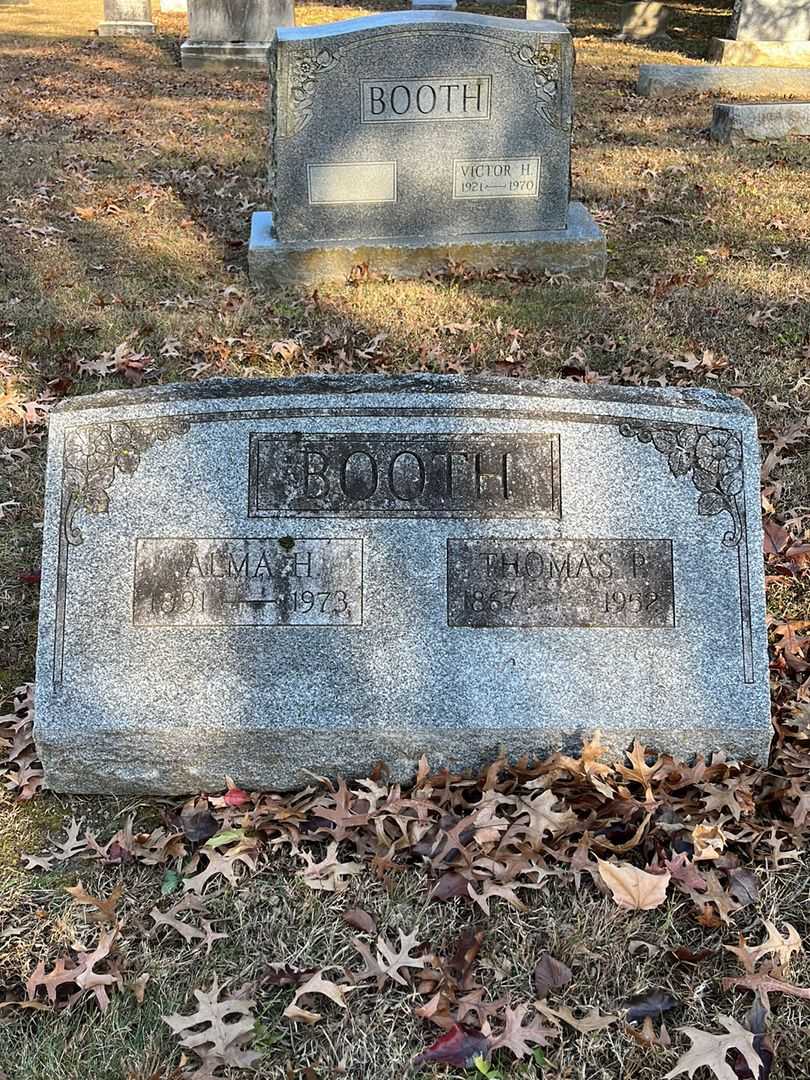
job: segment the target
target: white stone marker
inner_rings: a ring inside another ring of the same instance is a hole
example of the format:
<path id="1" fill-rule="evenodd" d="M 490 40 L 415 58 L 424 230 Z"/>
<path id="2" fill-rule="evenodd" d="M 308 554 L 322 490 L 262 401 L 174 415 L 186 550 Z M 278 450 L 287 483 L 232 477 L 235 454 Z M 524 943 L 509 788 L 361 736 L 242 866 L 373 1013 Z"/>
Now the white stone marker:
<path id="1" fill-rule="evenodd" d="M 151 0 L 104 0 L 104 20 L 99 25 L 98 30 L 99 36 L 121 36 L 146 37 L 155 34 L 155 27 L 152 19 Z"/>

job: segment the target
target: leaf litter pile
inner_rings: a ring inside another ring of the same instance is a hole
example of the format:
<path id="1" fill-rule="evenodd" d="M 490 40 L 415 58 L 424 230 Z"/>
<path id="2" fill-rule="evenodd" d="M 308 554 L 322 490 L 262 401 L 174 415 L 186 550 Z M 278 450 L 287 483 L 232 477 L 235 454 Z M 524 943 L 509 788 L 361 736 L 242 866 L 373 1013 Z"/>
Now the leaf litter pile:
<path id="1" fill-rule="evenodd" d="M 329 897 L 351 949 L 316 966 L 294 949 L 221 980 L 217 973 L 198 984 L 181 1009 L 159 1015 L 175 1040 L 176 1058 L 132 1079 L 250 1075 L 311 1079 L 352 1074 L 339 1060 L 325 1067 L 297 1061 L 277 1049 L 281 1027 L 318 1034 L 340 1017 L 374 1008 L 373 1000 L 395 1001 L 416 1023 L 409 1067 L 412 1075 L 546 1076 L 620 1075 L 577 1071 L 563 1052 L 571 1039 L 610 1037 L 618 1063 L 633 1048 L 644 1048 L 650 1072 L 632 1075 L 767 1079 L 779 1056 L 778 1017 L 786 1002 L 807 1010 L 810 994 L 790 970 L 803 951 L 802 934 L 771 902 L 770 917 L 762 911 L 761 890 L 782 875 L 801 874 L 810 815 L 810 637 L 776 630 L 772 667 L 776 736 L 772 763 L 761 770 L 718 754 L 686 764 L 651 752 L 637 742 L 621 761 L 609 762 L 595 734 L 576 756 L 558 753 L 538 761 L 499 759 L 477 777 L 432 771 L 424 759 L 411 787 L 389 782 L 381 766 L 367 779 L 350 782 L 316 778 L 305 790 L 289 794 L 250 793 L 230 782 L 222 795 L 202 794 L 181 804 L 162 803 L 148 828 L 138 825 L 139 807 L 104 837 L 73 816 L 42 850 L 23 855 L 26 871 L 40 876 L 73 870 L 77 882 L 62 888 L 85 914 L 83 941 L 49 942 L 21 974 L 0 970 L 0 1025 L 64 1010 L 107 1012 L 116 996 L 129 995 L 141 1006 L 150 996 L 150 974 L 132 965 L 133 938 L 161 939 L 166 947 L 189 949 L 196 965 L 217 954 L 229 935 L 216 927 L 223 896 L 235 896 L 281 867 L 303 892 Z M 519 993 L 501 990 L 498 964 L 485 960 L 489 925 L 505 910 L 524 920 L 545 903 L 558 912 L 588 894 L 606 904 L 618 919 L 636 919 L 630 954 L 659 953 L 684 986 L 715 995 L 703 1027 L 680 1024 L 685 995 L 654 985 L 617 999 L 603 1012 L 576 971 L 592 954 L 582 941 L 564 959 L 545 949 L 515 959 Z M 41 778 L 32 743 L 33 695 L 28 685 L 17 690 L 11 713 L 0 719 L 7 785 L 23 802 L 36 798 Z M 427 913 L 451 906 L 458 915 L 452 940 L 432 941 L 428 925 L 380 927 L 363 899 L 381 887 L 390 891 L 409 875 L 417 881 Z M 682 926 L 679 945 L 646 940 L 642 913 L 669 906 Z M 162 899 L 141 910 L 126 903 L 127 876 L 135 871 L 156 875 Z M 82 883 L 95 866 L 106 871 L 107 892 L 96 897 Z M 782 552 L 774 551 L 768 565 L 778 575 L 786 566 Z M 13 909 L 0 924 L 0 939 L 13 932 Z M 785 1058 L 805 1058 L 798 1047 L 784 1047 Z"/>

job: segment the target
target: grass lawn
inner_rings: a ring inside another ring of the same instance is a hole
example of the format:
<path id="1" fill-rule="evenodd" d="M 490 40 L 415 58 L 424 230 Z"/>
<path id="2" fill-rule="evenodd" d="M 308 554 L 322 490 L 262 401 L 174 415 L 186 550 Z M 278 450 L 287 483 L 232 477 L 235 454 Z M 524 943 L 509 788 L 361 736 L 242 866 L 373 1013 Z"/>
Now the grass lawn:
<path id="1" fill-rule="evenodd" d="M 810 140 L 729 148 L 708 141 L 711 98 L 647 101 L 632 92 L 639 63 L 694 61 L 726 26 L 731 4 L 673 3 L 672 52 L 613 42 L 618 4 L 573 2 L 577 54 L 573 186 L 608 235 L 608 279 L 591 285 L 451 268 L 445 276 L 404 283 L 364 278 L 305 294 L 255 292 L 245 274 L 251 211 L 266 207 L 266 87 L 261 79 L 183 74 L 178 62 L 185 17 L 155 14 L 159 34 L 151 41 L 98 39 L 91 33 L 102 17 L 102 0 L 34 0 L 28 5 L 0 6 L 0 641 L 0 695 L 33 678 L 47 409 L 61 396 L 157 381 L 325 372 L 479 372 L 651 384 L 700 384 L 741 395 L 757 413 L 766 454 L 766 505 L 800 542 L 810 515 Z M 614 1012 L 632 994 L 663 986 L 681 1003 L 666 1024 L 716 1030 L 718 1013 L 744 1018 L 751 993 L 720 989 L 720 977 L 737 970 L 723 946 L 762 938 L 763 917 L 810 937 L 810 890 L 801 859 L 778 872 L 772 860 L 755 859 L 760 895 L 721 926 L 698 925 L 692 904 L 677 892 L 655 911 L 625 912 L 583 879 L 580 891 L 564 880 L 523 895 L 525 914 L 494 898 L 488 917 L 458 900 L 430 904 L 424 871 L 413 869 L 381 880 L 367 872 L 352 877 L 345 895 L 313 890 L 299 876 L 300 862 L 284 852 L 235 889 L 224 884 L 207 903 L 213 927 L 228 936 L 205 949 L 164 928 L 152 934 L 149 911 L 167 905 L 165 865 L 76 859 L 25 871 L 20 853 L 39 853 L 72 815 L 105 840 L 134 812 L 146 832 L 160 822 L 161 805 L 43 796 L 17 803 L 11 793 L 0 794 L 0 1077 L 25 1080 L 180 1080 L 178 1042 L 159 1016 L 192 1009 L 192 989 L 208 987 L 215 972 L 232 987 L 264 978 L 270 963 L 339 971 L 358 963 L 342 913 L 354 904 L 371 912 L 390 939 L 413 929 L 435 951 L 447 950 L 468 922 L 487 932 L 477 965 L 490 998 L 532 1001 L 531 972 L 539 953 L 548 949 L 574 972 L 560 1003 Z M 292 1024 L 280 1017 L 293 991 L 272 983 L 257 995 L 259 1078 L 317 1080 L 335 1076 L 379 1080 L 408 1075 L 408 1061 L 439 1033 L 412 1012 L 423 1000 L 412 985 L 352 991 L 349 1011 L 319 998 L 320 1025 Z M 78 882 L 105 897 L 120 883 L 125 982 L 149 974 L 142 1005 L 131 990 L 115 993 L 106 1013 L 84 1000 L 58 1012 L 9 1008 L 37 961 L 98 940 L 99 925 L 63 891 Z M 547 1052 L 552 1065 L 503 1066 L 504 1075 L 582 1080 L 660 1080 L 689 1044 L 674 1033 L 675 1049 L 644 1045 L 620 1022 L 586 1035 L 569 1026 Z M 774 1078 L 810 1075 L 808 1001 L 773 996 Z M 810 573 L 772 574 L 768 605 L 774 621 L 810 619 Z M 302 5 L 297 22 L 316 23 L 400 5 Z M 674 964 L 670 949 L 710 950 L 699 966 Z M 810 984 L 810 962 L 799 956 L 790 970 L 794 984 Z M 461 8 L 519 17 L 523 10 L 461 3 Z M 804 845 L 804 824 L 792 830 L 794 847 Z M 453 1068 L 420 1075 L 473 1076 Z M 800 666 L 788 673 L 798 685 L 808 674 Z"/>

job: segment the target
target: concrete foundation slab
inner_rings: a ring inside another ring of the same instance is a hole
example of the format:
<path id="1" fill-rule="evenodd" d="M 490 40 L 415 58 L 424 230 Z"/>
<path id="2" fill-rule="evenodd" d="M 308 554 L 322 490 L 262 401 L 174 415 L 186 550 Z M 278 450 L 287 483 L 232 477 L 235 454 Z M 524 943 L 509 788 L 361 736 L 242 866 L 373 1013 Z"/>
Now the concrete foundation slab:
<path id="1" fill-rule="evenodd" d="M 710 136 L 716 141 L 724 143 L 734 143 L 746 140 L 762 141 L 785 138 L 791 135 L 801 135 L 810 136 L 810 103 L 779 102 L 781 103 L 746 104 L 717 103 L 714 107 Z"/>
<path id="2" fill-rule="evenodd" d="M 642 97 L 663 98 L 712 93 L 735 94 L 749 97 L 810 98 L 810 69 L 754 67 L 747 68 L 730 66 L 645 64 L 640 66 L 637 91 Z"/>
<path id="3" fill-rule="evenodd" d="M 319 281 L 344 279 L 356 265 L 367 264 L 371 271 L 397 278 L 416 278 L 426 271 L 442 269 L 448 261 L 461 262 L 480 270 L 506 266 L 516 269 L 569 275 L 579 279 L 601 279 L 605 274 L 606 248 L 604 235 L 583 204 L 573 201 L 569 207 L 568 228 L 559 230 L 363 240 L 280 242 L 273 236 L 271 212 L 258 212 L 253 215 L 249 251 L 250 278 L 254 283 L 273 287 L 290 286 L 309 286 Z"/>

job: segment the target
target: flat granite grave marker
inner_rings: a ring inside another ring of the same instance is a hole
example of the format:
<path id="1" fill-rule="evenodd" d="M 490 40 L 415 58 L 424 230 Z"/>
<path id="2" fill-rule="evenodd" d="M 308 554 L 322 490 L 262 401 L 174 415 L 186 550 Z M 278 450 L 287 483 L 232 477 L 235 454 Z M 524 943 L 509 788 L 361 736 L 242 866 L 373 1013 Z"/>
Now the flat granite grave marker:
<path id="1" fill-rule="evenodd" d="M 720 749 L 764 759 L 770 733 L 757 439 L 754 418 L 740 401 L 704 390 L 649 389 L 431 376 L 205 382 L 83 397 L 63 402 L 51 415 L 37 669 L 37 741 L 50 787 L 61 791 L 177 793 L 222 787 L 226 774 L 248 788 L 286 788 L 306 783 L 309 773 L 366 776 L 379 759 L 405 779 L 425 752 L 434 765 L 477 766 L 505 748 L 516 754 L 572 745 L 598 727 L 613 750 L 634 739 L 680 755 Z"/>
<path id="2" fill-rule="evenodd" d="M 605 240 L 581 203 L 569 203 L 573 52 L 570 33 L 559 23 L 522 21 L 444 11 L 390 12 L 321 26 L 279 30 L 270 54 L 272 141 L 270 180 L 272 211 L 253 214 L 249 253 L 251 279 L 274 286 L 345 277 L 357 264 L 367 263 L 371 270 L 404 278 L 444 267 L 449 259 L 484 269 L 502 265 L 598 278 L 604 274 Z"/>
<path id="3" fill-rule="evenodd" d="M 189 38 L 181 44 L 181 65 L 184 69 L 223 72 L 236 69 L 266 72 L 268 64 L 268 51 L 276 29 L 281 26 L 291 26 L 294 21 L 294 0 L 188 0 Z"/>

